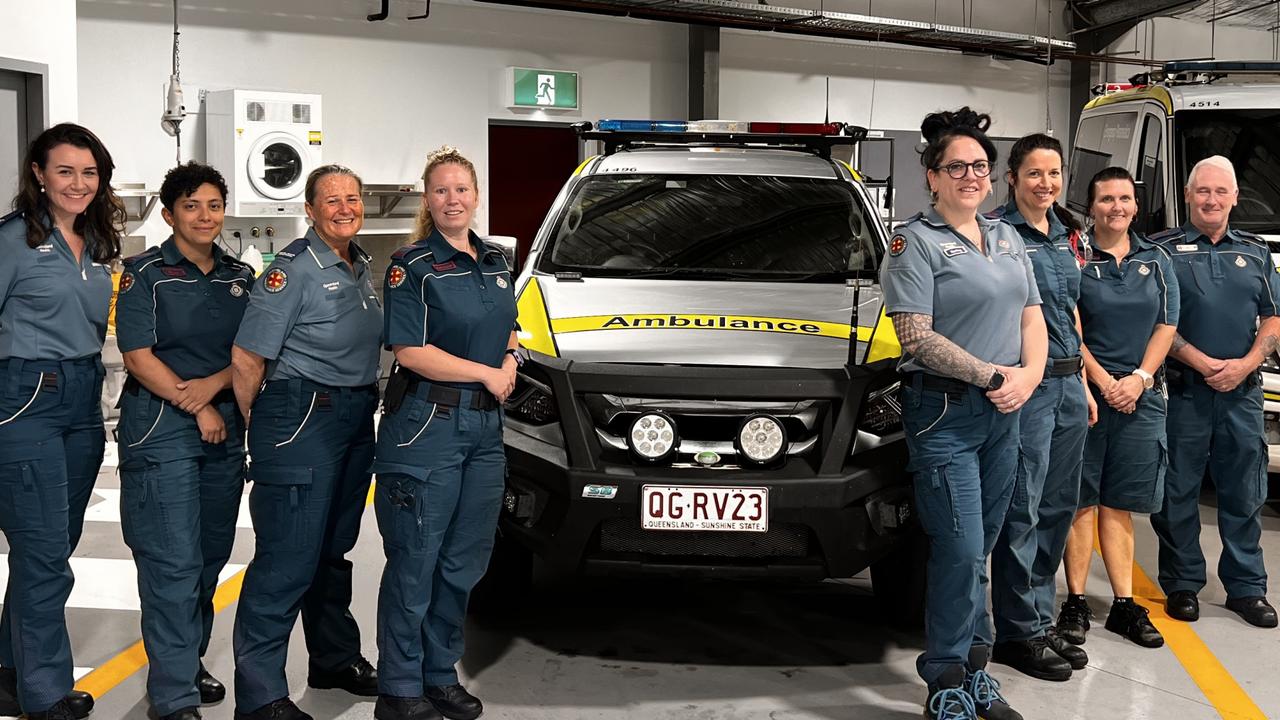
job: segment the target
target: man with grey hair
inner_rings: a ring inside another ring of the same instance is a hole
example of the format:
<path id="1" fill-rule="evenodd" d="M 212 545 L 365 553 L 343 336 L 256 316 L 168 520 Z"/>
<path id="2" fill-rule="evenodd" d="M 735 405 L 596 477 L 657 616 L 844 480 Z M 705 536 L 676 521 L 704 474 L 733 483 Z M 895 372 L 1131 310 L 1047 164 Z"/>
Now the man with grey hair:
<path id="1" fill-rule="evenodd" d="M 1265 243 L 1253 234 L 1229 226 L 1229 216 L 1239 197 L 1234 167 L 1226 157 L 1214 156 L 1199 161 L 1191 170 L 1185 191 L 1189 220 L 1181 227 L 1151 237 L 1170 252 L 1179 282 L 1181 309 L 1177 335 L 1168 358 L 1168 463 L 1163 508 L 1150 519 L 1159 539 L 1159 582 L 1167 595 L 1166 610 L 1174 618 L 1191 622 L 1199 618 L 1198 593 L 1206 584 L 1206 563 L 1200 544 L 1199 496 L 1206 469 L 1217 491 L 1219 531 L 1223 545 L 1217 572 L 1228 594 L 1226 606 L 1257 627 L 1276 627 L 1278 615 L 1266 599 L 1267 579 L 1260 542 L 1260 513 L 1267 491 L 1267 454 L 1263 425 L 1263 397 L 1258 366 L 1276 349 L 1280 331 L 1280 279 Z"/>

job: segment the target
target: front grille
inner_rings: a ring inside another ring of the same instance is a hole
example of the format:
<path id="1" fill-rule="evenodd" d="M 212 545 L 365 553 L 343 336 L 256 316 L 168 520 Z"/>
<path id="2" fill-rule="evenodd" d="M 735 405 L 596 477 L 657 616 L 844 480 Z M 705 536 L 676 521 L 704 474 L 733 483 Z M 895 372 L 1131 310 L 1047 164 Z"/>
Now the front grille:
<path id="1" fill-rule="evenodd" d="M 807 527 L 801 524 L 787 523 L 773 526 L 767 532 L 667 531 L 645 530 L 637 519 L 614 518 L 601 523 L 600 548 L 604 551 L 670 556 L 701 556 L 731 558 L 794 558 L 807 556 L 809 551 L 809 533 Z"/>

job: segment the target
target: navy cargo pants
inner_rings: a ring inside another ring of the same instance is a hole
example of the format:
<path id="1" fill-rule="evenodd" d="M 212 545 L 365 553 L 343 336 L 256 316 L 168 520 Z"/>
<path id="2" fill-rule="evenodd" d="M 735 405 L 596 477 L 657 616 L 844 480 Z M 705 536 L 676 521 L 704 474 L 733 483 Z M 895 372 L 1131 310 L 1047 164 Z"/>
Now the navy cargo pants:
<path id="1" fill-rule="evenodd" d="M 312 669 L 324 672 L 346 668 L 361 657 L 359 629 L 351 613 L 352 563 L 344 557 L 354 547 L 368 493 L 374 446 L 373 414 L 378 400 L 376 386 L 330 387 L 303 380 L 269 381 L 253 407 L 248 436 L 252 487 L 249 503 L 256 537 L 254 558 L 247 569 L 234 625 L 233 644 L 236 661 L 235 696 L 238 712 L 250 712 L 289 694 L 285 671 L 288 639 L 300 611 Z"/>
<path id="2" fill-rule="evenodd" d="M 1056 575 L 1078 504 L 1083 453 L 1088 427 L 1088 408 L 1079 374 L 1055 377 L 1047 375 L 1020 412 L 1020 461 L 1009 512 L 991 557 L 992 581 L 992 612 L 998 642 L 1030 640 L 1041 635 L 1054 622 Z"/>
<path id="3" fill-rule="evenodd" d="M 914 372 L 903 381 L 903 416 L 920 520 L 931 544 L 927 570 L 926 649 L 916 662 L 919 674 L 932 688 L 951 667 L 971 665 L 970 657 L 985 657 L 993 638 L 986 607 L 986 563 L 1004 523 L 1015 483 L 1019 443 L 1019 414 L 1000 414 L 978 387 Z M 952 386 L 950 390 L 930 389 L 941 381 Z"/>
<path id="4" fill-rule="evenodd" d="M 1206 469 L 1216 488 L 1218 505 L 1218 527 L 1223 546 L 1217 572 L 1230 598 L 1266 595 L 1267 579 L 1261 546 L 1261 510 L 1267 493 L 1267 453 L 1263 423 L 1263 392 L 1255 374 L 1229 393 L 1220 393 L 1207 386 L 1198 376 L 1179 380 L 1170 377 L 1167 427 L 1169 458 L 1163 508 L 1150 519 L 1159 539 L 1159 583 L 1166 594 L 1176 591 L 1200 592 L 1206 582 L 1206 563 L 1200 543 L 1199 496 Z"/>
<path id="5" fill-rule="evenodd" d="M 147 690 L 154 711 L 160 716 L 201 703 L 195 680 L 210 638 L 214 617 L 213 599 L 220 573 L 229 558 L 235 537 L 235 525 L 244 485 L 244 424 L 229 390 L 212 401 L 226 425 L 227 439 L 220 445 L 203 444 L 195 417 L 179 410 L 140 387 L 130 384 L 123 395 L 118 433 L 121 482 L 121 514 L 124 537 L 133 552 L 137 569 L 144 645 L 149 659 Z"/>
<path id="6" fill-rule="evenodd" d="M 19 703 L 25 711 L 44 711 L 61 699 L 73 688 L 73 666 L 64 608 L 75 580 L 67 562 L 81 535 L 85 510 L 103 458 L 105 439 L 100 400 L 104 371 L 98 356 L 67 361 L 28 361 L 14 357 L 0 362 L 0 527 L 9 545 L 9 577 L 0 619 L 0 664 L 17 670 Z"/>
<path id="7" fill-rule="evenodd" d="M 378 606 L 379 692 L 402 697 L 421 697 L 424 687 L 458 683 L 455 665 L 463 655 L 463 626 L 469 594 L 486 569 L 493 546 L 505 479 L 501 409 L 473 409 L 475 391 L 459 390 L 458 407 L 426 401 L 429 384 L 423 381 L 394 414 L 386 415 L 379 430 L 375 508 L 387 560 L 381 580 Z"/>

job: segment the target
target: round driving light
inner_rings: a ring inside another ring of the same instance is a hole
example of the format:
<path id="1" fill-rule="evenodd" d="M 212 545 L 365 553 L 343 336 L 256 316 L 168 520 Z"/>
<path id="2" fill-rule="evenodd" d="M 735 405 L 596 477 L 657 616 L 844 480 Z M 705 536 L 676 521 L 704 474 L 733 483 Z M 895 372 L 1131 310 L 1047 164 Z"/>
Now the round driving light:
<path id="1" fill-rule="evenodd" d="M 774 417 L 767 415 L 754 415 L 745 419 L 740 427 L 735 443 L 736 448 L 741 455 L 751 462 L 763 465 L 778 459 L 784 453 L 787 446 L 786 433 L 781 423 Z"/>
<path id="2" fill-rule="evenodd" d="M 674 423 L 670 417 L 660 412 L 645 412 L 638 416 L 632 423 L 628 432 L 628 444 L 634 455 L 640 459 L 649 462 L 658 462 L 669 458 L 674 455 L 679 445 L 679 436 Z"/>

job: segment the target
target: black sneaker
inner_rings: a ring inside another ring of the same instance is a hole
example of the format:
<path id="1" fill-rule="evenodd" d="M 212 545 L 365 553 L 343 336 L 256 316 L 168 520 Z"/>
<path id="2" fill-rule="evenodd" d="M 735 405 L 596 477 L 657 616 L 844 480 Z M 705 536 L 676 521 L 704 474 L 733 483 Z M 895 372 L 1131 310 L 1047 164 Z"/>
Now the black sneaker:
<path id="1" fill-rule="evenodd" d="M 234 712 L 234 720 L 315 720 L 312 716 L 299 709 L 287 696 L 276 700 L 248 713 Z"/>
<path id="2" fill-rule="evenodd" d="M 1023 720 L 1022 715 L 1012 708 L 999 692 L 1000 684 L 984 670 L 980 669 L 974 671 L 966 676 L 965 689 L 972 699 L 976 715 L 984 720 Z"/>
<path id="3" fill-rule="evenodd" d="M 1069 663 L 1073 671 L 1084 669 L 1088 663 L 1088 655 L 1081 647 L 1069 643 L 1062 637 L 1053 625 L 1045 630 L 1045 639 L 1049 648 Z"/>
<path id="4" fill-rule="evenodd" d="M 1161 634 L 1150 622 L 1147 609 L 1127 598 L 1116 600 L 1112 605 L 1105 623 L 1105 628 L 1124 637 L 1141 646 L 1149 648 L 1163 647 L 1164 639 Z"/>
<path id="5" fill-rule="evenodd" d="M 374 710 L 374 720 L 441 720 L 442 716 L 424 697 L 402 697 L 387 695 L 379 695 Z"/>
<path id="6" fill-rule="evenodd" d="M 473 720 L 481 715 L 483 711 L 483 706 L 480 700 L 468 692 L 459 683 L 445 686 L 428 686 L 424 688 L 424 697 L 446 718 L 450 720 Z"/>
<path id="7" fill-rule="evenodd" d="M 1074 645 L 1081 645 L 1085 643 L 1087 633 L 1090 628 L 1090 620 L 1093 614 L 1084 595 L 1069 594 L 1066 600 L 1062 603 L 1056 626 L 1058 634 L 1061 638 Z"/>
<path id="8" fill-rule="evenodd" d="M 1011 667 L 1023 673 L 1041 680 L 1061 682 L 1070 679 L 1072 671 L 1071 664 L 1050 648 L 1045 637 L 1041 636 L 1030 640 L 998 642 L 992 648 L 992 660 Z"/>

